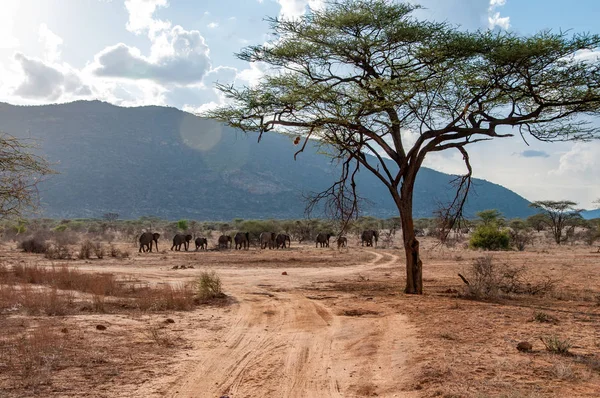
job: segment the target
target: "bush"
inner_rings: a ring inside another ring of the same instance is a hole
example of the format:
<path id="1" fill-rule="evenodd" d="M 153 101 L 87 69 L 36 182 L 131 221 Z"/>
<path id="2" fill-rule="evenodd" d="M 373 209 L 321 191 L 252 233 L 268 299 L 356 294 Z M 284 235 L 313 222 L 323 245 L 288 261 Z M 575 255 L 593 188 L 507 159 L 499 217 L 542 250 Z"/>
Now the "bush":
<path id="1" fill-rule="evenodd" d="M 548 351 L 558 354 L 563 355 L 569 355 L 569 350 L 572 346 L 571 342 L 567 339 L 561 339 L 556 336 L 548 336 L 550 337 L 540 338 L 543 343 Z"/>
<path id="2" fill-rule="evenodd" d="M 48 247 L 46 242 L 36 237 L 32 237 L 34 238 L 27 239 L 21 242 L 18 247 L 25 252 L 32 253 L 46 253 Z"/>
<path id="3" fill-rule="evenodd" d="M 496 225 L 479 225 L 470 238 L 470 247 L 474 248 L 478 248 L 486 250 L 508 250 L 510 246 L 510 238 L 507 231 L 498 229 Z"/>
<path id="4" fill-rule="evenodd" d="M 56 243 L 48 245 L 45 255 L 46 258 L 53 260 L 68 260 L 72 258 L 72 254 L 68 246 L 60 243 Z"/>
<path id="5" fill-rule="evenodd" d="M 189 227 L 188 221 L 182 219 L 177 222 L 177 228 L 182 231 L 187 231 Z"/>
<path id="6" fill-rule="evenodd" d="M 463 277 L 466 284 L 466 296 L 477 299 L 496 299 L 509 294 L 524 294 L 535 295 L 548 293 L 554 289 L 555 281 L 548 279 L 538 282 L 531 281 L 523 267 L 511 267 L 506 264 L 496 264 L 491 254 L 474 260 L 471 268 L 467 274 L 467 278 Z"/>
<path id="7" fill-rule="evenodd" d="M 95 254 L 98 259 L 103 259 L 104 255 L 104 248 L 101 243 L 96 243 L 96 244 L 94 247 L 94 252 Z"/>
<path id="8" fill-rule="evenodd" d="M 221 281 L 219 276 L 214 271 L 206 272 L 208 271 L 203 271 L 198 278 L 196 282 L 197 292 L 197 297 L 201 300 L 207 300 L 224 297 L 222 290 Z"/>
<path id="9" fill-rule="evenodd" d="M 78 254 L 78 258 L 81 259 L 90 259 L 91 257 L 92 252 L 95 250 L 94 245 L 91 241 L 87 240 L 82 243 Z"/>
<path id="10" fill-rule="evenodd" d="M 117 248 L 113 245 L 111 245 L 110 248 L 110 256 L 114 258 L 121 258 L 121 259 L 125 258 L 129 258 L 130 254 L 128 251 L 123 251 Z"/>

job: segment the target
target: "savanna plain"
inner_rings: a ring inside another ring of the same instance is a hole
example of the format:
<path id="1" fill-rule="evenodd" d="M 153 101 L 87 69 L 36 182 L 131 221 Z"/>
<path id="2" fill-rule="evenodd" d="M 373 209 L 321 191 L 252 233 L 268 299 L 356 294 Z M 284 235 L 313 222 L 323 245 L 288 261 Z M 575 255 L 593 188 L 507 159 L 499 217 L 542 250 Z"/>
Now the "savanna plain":
<path id="1" fill-rule="evenodd" d="M 126 239 L 103 242 L 101 257 L 93 254 L 100 246 L 89 247 L 93 255 L 70 259 L 50 259 L 42 254 L 24 253 L 13 240 L 0 245 L 0 394 L 4 397 L 54 396 L 123 397 L 372 397 L 599 397 L 600 391 L 600 256 L 595 247 L 582 244 L 554 245 L 541 235 L 523 251 L 484 252 L 468 249 L 459 237 L 450 247 L 429 236 L 421 238 L 425 295 L 404 295 L 404 253 L 399 233 L 394 239 L 370 248 L 361 245 L 357 236 L 348 236 L 348 248 L 315 248 L 314 242 L 294 242 L 286 249 L 215 250 L 216 236 L 209 237 L 209 251 L 169 251 L 170 241 L 159 240 L 160 252 L 140 253 L 136 243 Z M 71 252 L 84 250 L 80 243 L 71 242 Z"/>

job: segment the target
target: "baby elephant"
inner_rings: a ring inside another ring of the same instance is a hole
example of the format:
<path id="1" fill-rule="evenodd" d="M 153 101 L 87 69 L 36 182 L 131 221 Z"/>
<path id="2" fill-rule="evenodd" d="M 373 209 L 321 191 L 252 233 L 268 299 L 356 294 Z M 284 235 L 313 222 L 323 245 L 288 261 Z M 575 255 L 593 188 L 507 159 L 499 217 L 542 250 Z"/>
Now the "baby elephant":
<path id="1" fill-rule="evenodd" d="M 347 238 L 345 237 L 339 237 L 337 241 L 337 248 L 339 249 L 343 247 L 347 247 Z"/>
<path id="2" fill-rule="evenodd" d="M 195 241 L 196 251 L 200 250 L 198 249 L 207 250 L 207 238 L 199 238 L 201 237 L 195 239 Z"/>
<path id="3" fill-rule="evenodd" d="M 174 236 L 173 241 L 173 245 L 171 248 L 172 251 L 175 248 L 176 251 L 180 251 L 182 243 L 184 246 L 185 251 L 188 251 L 189 245 L 189 243 L 192 239 L 192 235 L 188 235 L 178 234 Z"/>

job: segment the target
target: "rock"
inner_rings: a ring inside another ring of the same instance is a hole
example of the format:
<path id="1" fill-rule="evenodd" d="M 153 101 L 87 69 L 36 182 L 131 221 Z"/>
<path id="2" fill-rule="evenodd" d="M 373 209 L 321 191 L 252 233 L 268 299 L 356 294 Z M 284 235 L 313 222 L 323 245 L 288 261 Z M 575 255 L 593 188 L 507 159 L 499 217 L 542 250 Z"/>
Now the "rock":
<path id="1" fill-rule="evenodd" d="M 190 269 L 194 269 L 194 266 L 190 265 L 186 268 Z"/>
<path id="2" fill-rule="evenodd" d="M 99 324 L 97 326 L 96 324 L 96 329 L 99 330 L 103 331 L 107 329 L 106 326 Z"/>
<path id="3" fill-rule="evenodd" d="M 180 266 L 176 265 L 171 268 L 173 269 L 179 269 L 179 267 Z"/>
<path id="4" fill-rule="evenodd" d="M 169 318 L 168 318 L 163 322 L 170 324 L 175 323 L 175 321 L 173 319 Z"/>
<path id="5" fill-rule="evenodd" d="M 526 341 L 524 341 L 518 343 L 516 349 L 522 352 L 531 352 L 533 347 L 532 348 L 532 344 Z"/>
<path id="6" fill-rule="evenodd" d="M 65 334 L 68 333 L 68 329 L 65 327 L 66 328 L 62 328 L 60 331 Z"/>
<path id="7" fill-rule="evenodd" d="M 287 275 L 289 274 L 285 271 L 281 273 L 283 274 L 281 275 Z"/>

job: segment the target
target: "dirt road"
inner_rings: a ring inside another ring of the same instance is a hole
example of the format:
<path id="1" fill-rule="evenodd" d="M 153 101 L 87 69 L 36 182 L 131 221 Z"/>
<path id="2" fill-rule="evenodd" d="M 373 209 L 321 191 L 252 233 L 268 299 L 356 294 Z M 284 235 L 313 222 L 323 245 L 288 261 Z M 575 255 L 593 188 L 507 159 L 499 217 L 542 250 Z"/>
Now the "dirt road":
<path id="1" fill-rule="evenodd" d="M 381 273 L 391 269 L 398 270 L 396 255 L 370 251 L 367 262 L 346 267 L 288 268 L 289 275 L 283 277 L 280 270 L 260 268 L 234 269 L 217 269 L 229 294 L 237 300 L 227 315 L 219 318 L 219 327 L 208 333 L 204 330 L 192 331 L 188 337 L 195 347 L 184 355 L 174 374 L 153 381 L 145 392 L 174 397 L 218 397 L 226 395 L 232 398 L 253 397 L 353 397 L 364 396 L 399 397 L 410 396 L 401 389 L 407 372 L 406 363 L 416 343 L 413 328 L 404 316 L 396 313 L 367 313 L 362 316 L 343 316 L 337 309 L 328 307 L 318 296 L 311 295 L 301 289 L 311 283 L 352 278 L 375 272 Z"/>

